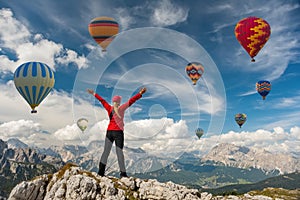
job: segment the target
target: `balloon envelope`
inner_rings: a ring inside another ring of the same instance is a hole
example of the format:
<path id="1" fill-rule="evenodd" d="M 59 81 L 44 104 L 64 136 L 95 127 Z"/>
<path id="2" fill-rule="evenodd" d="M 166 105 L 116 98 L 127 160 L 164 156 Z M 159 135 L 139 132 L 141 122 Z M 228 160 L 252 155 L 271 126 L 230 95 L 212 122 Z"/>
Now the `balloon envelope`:
<path id="1" fill-rule="evenodd" d="M 77 120 L 77 125 L 80 129 L 83 133 L 86 129 L 88 125 L 88 120 L 84 118 L 81 118 Z"/>
<path id="2" fill-rule="evenodd" d="M 247 118 L 247 115 L 243 113 L 239 113 L 235 115 L 235 119 L 236 123 L 240 126 L 241 129 L 241 127 L 245 122 Z"/>
<path id="3" fill-rule="evenodd" d="M 265 80 L 260 80 L 262 81 L 258 81 L 256 84 L 256 89 L 258 93 L 262 96 L 262 97 L 264 101 L 266 97 L 269 93 L 271 89 L 271 84 L 270 82 Z"/>
<path id="4" fill-rule="evenodd" d="M 102 51 L 106 51 L 107 46 L 112 42 L 116 34 L 118 34 L 119 30 L 119 25 L 115 19 L 110 17 L 106 17 L 105 16 L 101 17 L 98 17 L 93 19 L 89 24 L 88 29 L 90 34 L 97 43 L 99 45 L 102 47 Z"/>
<path id="5" fill-rule="evenodd" d="M 186 72 L 189 77 L 192 81 L 195 86 L 197 82 L 200 78 L 204 72 L 204 68 L 202 64 L 198 62 L 190 62 L 192 63 L 188 63 L 188 65 L 186 67 Z"/>
<path id="6" fill-rule="evenodd" d="M 204 130 L 200 128 L 196 129 L 195 132 L 196 136 L 200 139 L 203 135 L 204 134 Z"/>
<path id="7" fill-rule="evenodd" d="M 36 113 L 35 107 L 37 107 L 50 92 L 53 87 L 55 82 L 54 73 L 50 68 L 50 67 L 43 63 L 39 62 L 28 62 L 19 66 L 14 73 L 14 82 L 16 87 L 18 91 L 27 102 L 32 109 L 31 113 Z"/>
<path id="8" fill-rule="evenodd" d="M 269 26 L 268 22 L 261 18 L 250 16 L 252 17 L 245 18 L 241 20 L 236 24 L 235 31 L 235 35 L 237 39 L 239 42 L 247 52 L 252 59 L 253 63 L 255 61 L 254 58 L 263 47 L 270 37 L 271 31 L 270 24 Z"/>

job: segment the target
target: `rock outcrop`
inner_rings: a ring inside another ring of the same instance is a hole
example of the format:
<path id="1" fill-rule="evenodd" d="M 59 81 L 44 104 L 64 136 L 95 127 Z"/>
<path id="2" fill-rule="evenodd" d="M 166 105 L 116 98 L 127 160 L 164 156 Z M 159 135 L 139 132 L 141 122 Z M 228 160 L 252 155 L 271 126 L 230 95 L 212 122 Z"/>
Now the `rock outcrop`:
<path id="1" fill-rule="evenodd" d="M 73 164 L 69 163 L 55 173 L 37 177 L 30 181 L 24 181 L 20 183 L 12 190 L 8 199 L 11 200 L 37 200 L 60 199 L 84 200 L 101 199 L 119 200 L 132 199 L 145 199 L 188 200 L 193 200 L 200 199 L 204 200 L 231 199 L 271 199 L 265 196 L 256 198 L 248 194 L 241 197 L 235 196 L 221 197 L 223 196 L 214 197 L 210 194 L 206 192 L 201 193 L 195 189 L 189 189 L 184 186 L 176 184 L 172 182 L 161 183 L 154 179 L 148 179 L 144 180 L 132 177 L 127 178 L 103 177 L 94 172 L 85 171 Z"/>
<path id="2" fill-rule="evenodd" d="M 106 199 L 114 199 L 118 200 L 125 199 L 200 199 L 201 195 L 196 189 L 188 189 L 184 186 L 178 185 L 171 182 L 161 183 L 155 180 L 144 180 L 132 177 L 119 179 L 114 177 L 102 177 L 93 172 L 84 171 L 80 168 L 72 164 L 67 164 L 58 172 L 52 175 L 43 175 L 27 182 L 24 181 L 17 185 L 11 192 L 9 199 L 24 199 L 28 200 L 33 199 Z"/>

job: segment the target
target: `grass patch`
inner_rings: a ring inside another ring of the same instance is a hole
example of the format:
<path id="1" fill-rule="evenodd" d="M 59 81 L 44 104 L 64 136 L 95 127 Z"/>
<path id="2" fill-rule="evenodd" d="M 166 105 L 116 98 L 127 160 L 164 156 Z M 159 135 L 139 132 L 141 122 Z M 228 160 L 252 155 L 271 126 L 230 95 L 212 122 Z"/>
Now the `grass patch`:
<path id="1" fill-rule="evenodd" d="M 79 166 L 73 163 L 68 163 L 62 167 L 58 172 L 57 177 L 59 179 L 61 179 L 67 170 L 68 170 L 72 167 L 77 167 Z"/>
<path id="2" fill-rule="evenodd" d="M 266 188 L 261 191 L 257 191 L 259 190 L 249 192 L 250 195 L 264 195 L 276 199 L 274 198 L 279 198 L 293 200 L 298 200 L 300 196 L 300 189 L 293 190 L 289 190 L 281 188 Z"/>

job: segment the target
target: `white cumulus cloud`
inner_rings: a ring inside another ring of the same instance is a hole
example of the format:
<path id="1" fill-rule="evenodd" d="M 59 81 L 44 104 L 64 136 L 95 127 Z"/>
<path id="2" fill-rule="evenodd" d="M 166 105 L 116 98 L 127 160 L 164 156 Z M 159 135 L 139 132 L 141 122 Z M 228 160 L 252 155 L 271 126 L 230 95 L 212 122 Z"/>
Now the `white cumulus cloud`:
<path id="1" fill-rule="evenodd" d="M 173 25 L 178 23 L 183 22 L 187 19 L 188 15 L 188 9 L 178 6 L 171 1 L 169 0 L 162 0 L 161 2 L 160 0 L 158 7 L 154 9 L 154 11 L 152 17 L 152 22 L 154 25 L 161 26 L 168 26 Z"/>
<path id="2" fill-rule="evenodd" d="M 70 63 L 75 63 L 79 68 L 86 67 L 87 63 L 87 59 L 83 56 L 78 55 L 75 51 L 65 48 L 64 48 L 62 44 L 46 39 L 40 34 L 33 34 L 22 22 L 15 18 L 13 12 L 9 9 L 3 7 L 0 11 L 0 43 L 2 47 L 2 51 L 9 49 L 10 53 L 14 53 L 17 59 L 10 58 L 6 55 L 0 57 L 4 58 L 0 60 L 0 70 L 9 70 L 12 72 L 20 65 L 25 62 L 32 61 L 38 61 L 46 63 L 50 67 L 54 69 L 58 67 L 56 64 L 63 64 L 67 65 Z"/>

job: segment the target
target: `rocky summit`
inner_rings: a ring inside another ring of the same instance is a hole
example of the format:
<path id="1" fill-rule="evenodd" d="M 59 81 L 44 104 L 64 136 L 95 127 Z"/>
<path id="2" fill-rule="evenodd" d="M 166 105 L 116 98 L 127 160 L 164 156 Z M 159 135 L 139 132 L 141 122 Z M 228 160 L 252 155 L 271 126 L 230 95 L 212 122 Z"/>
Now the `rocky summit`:
<path id="1" fill-rule="evenodd" d="M 201 193 L 196 189 L 188 189 L 187 187 L 170 182 L 162 183 L 154 179 L 147 179 L 145 180 L 132 177 L 119 179 L 119 178 L 109 176 L 107 177 L 101 177 L 96 173 L 82 170 L 81 168 L 73 164 L 68 163 L 57 172 L 53 174 L 39 176 L 29 181 L 24 181 L 15 186 L 11 192 L 8 199 L 11 200 L 33 200 L 64 199 L 81 200 L 104 199 L 114 200 L 131 199 L 148 199 L 185 200 L 201 199 L 205 200 L 228 199 L 272 199 L 265 196 L 257 196 L 255 197 L 248 194 L 244 195 L 241 197 L 234 196 L 222 197 L 223 196 L 214 197 L 210 194 L 206 192 Z"/>

